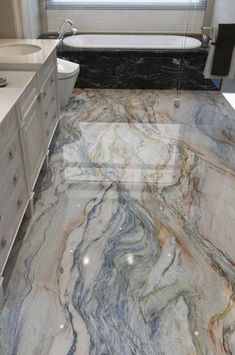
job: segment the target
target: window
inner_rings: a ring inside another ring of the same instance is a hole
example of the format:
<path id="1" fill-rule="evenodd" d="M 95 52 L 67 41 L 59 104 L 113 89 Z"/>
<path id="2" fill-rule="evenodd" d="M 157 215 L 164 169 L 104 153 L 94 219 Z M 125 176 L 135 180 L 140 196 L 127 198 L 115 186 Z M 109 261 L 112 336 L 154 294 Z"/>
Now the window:
<path id="1" fill-rule="evenodd" d="M 205 9 L 206 4 L 207 0 L 47 0 L 47 8 L 57 8 L 66 9 L 70 8 L 99 9 L 133 9 L 182 9 L 180 10 L 189 9 L 197 9 L 201 10 Z"/>

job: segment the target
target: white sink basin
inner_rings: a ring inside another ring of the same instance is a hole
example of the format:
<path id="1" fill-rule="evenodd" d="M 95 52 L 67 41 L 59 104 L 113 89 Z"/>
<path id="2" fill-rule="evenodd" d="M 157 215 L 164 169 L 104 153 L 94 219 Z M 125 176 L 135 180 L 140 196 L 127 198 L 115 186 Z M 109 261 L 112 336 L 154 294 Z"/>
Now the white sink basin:
<path id="1" fill-rule="evenodd" d="M 41 47 L 37 46 L 38 45 L 24 44 L 11 44 L 7 45 L 8 44 L 0 46 L 0 56 L 8 57 L 9 56 L 29 55 L 30 54 L 35 53 L 41 50 Z"/>

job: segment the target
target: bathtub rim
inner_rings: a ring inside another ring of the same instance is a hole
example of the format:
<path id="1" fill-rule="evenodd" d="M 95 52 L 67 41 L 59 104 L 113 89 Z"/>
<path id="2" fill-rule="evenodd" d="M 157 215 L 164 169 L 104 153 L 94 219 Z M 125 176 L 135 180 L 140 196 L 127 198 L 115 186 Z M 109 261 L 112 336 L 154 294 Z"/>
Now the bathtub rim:
<path id="1" fill-rule="evenodd" d="M 96 50 L 109 51 L 152 51 L 163 52 L 180 51 L 178 52 L 194 51 L 202 49 L 202 42 L 199 38 L 195 38 L 195 36 L 174 34 L 119 34 L 121 33 L 116 34 L 94 33 L 83 33 L 73 36 L 68 36 L 63 39 L 62 45 L 67 48 L 70 48 L 74 50 Z M 115 37 L 130 36 L 153 37 L 157 36 L 162 37 L 162 36 L 169 37 L 181 37 L 191 39 L 195 41 L 195 46 L 185 47 L 176 46 L 170 47 L 164 47 L 158 46 L 160 47 L 153 46 L 147 45 L 149 46 L 131 46 L 125 45 L 121 46 L 103 45 L 89 45 L 91 44 L 77 46 L 73 45 L 72 40 L 79 37 L 83 37 L 85 36 L 91 37 L 93 36 L 110 37 L 114 36 Z M 198 44 L 196 47 L 196 42 Z"/>

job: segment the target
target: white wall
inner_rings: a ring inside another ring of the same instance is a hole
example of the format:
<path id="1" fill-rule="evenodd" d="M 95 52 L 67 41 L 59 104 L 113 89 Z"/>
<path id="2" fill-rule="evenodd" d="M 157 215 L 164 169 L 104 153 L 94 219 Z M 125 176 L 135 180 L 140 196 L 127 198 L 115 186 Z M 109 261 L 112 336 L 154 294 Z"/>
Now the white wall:
<path id="1" fill-rule="evenodd" d="M 0 0 L 0 12 L 1 16 L 0 27 L 0 37 L 3 38 L 15 38 L 16 36 L 16 28 L 14 20 L 14 12 L 13 7 L 11 1 L 7 0 Z"/>
<path id="2" fill-rule="evenodd" d="M 212 13 L 212 24 L 215 25 L 219 23 L 226 23 L 235 22 L 235 0 L 214 0 L 214 9 Z"/>
<path id="3" fill-rule="evenodd" d="M 57 31 L 63 19 L 70 18 L 74 21 L 74 27 L 78 28 L 78 32 L 116 32 L 153 33 L 157 32 L 168 33 L 199 33 L 203 22 L 204 11 L 175 11 L 153 10 L 149 11 L 137 10 L 58 10 L 48 10 L 48 27 L 49 31 Z"/>
<path id="4" fill-rule="evenodd" d="M 0 37 L 11 38 L 36 38 L 43 32 L 48 31 L 44 23 L 47 17 L 46 12 L 44 5 L 44 0 L 0 0 L 0 12 L 1 16 L 0 27 Z M 44 16 L 41 15 L 44 10 Z"/>

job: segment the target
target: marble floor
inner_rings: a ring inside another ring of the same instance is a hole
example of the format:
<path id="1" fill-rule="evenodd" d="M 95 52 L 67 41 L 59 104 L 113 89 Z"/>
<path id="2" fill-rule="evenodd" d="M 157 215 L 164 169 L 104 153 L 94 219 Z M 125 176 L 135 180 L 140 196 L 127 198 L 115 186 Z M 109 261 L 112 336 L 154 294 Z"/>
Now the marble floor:
<path id="1" fill-rule="evenodd" d="M 35 213 L 29 223 L 8 285 L 6 303 L 0 314 L 0 355 L 10 355 L 212 355 L 235 354 L 235 132 L 235 112 L 218 92 L 180 92 L 181 109 L 174 108 L 175 91 L 76 90 L 67 109 L 63 112 L 59 133 L 54 142 L 48 172 L 38 181 Z"/>

